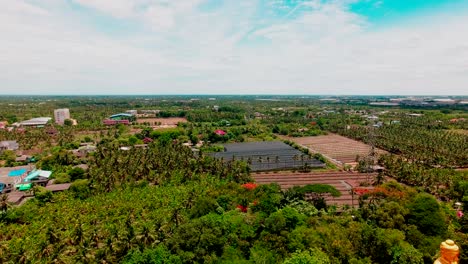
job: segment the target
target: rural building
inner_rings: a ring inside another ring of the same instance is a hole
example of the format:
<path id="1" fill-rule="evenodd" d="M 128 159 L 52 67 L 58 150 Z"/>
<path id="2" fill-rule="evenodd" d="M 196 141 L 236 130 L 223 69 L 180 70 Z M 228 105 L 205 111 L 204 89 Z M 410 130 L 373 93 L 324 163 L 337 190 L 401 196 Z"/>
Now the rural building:
<path id="1" fill-rule="evenodd" d="M 136 118 L 135 115 L 134 115 L 127 113 L 118 113 L 120 114 L 116 114 L 109 117 L 110 120 L 118 121 L 122 120 L 135 121 Z"/>
<path id="2" fill-rule="evenodd" d="M 18 162 L 26 162 L 30 161 L 32 157 L 28 155 L 23 155 L 16 157 L 15 161 Z"/>
<path id="3" fill-rule="evenodd" d="M 58 109 L 54 110 L 54 113 L 55 123 L 60 125 L 64 125 L 64 123 L 66 119 L 70 119 L 70 114 L 69 109 L 65 108 L 61 109 Z"/>
<path id="4" fill-rule="evenodd" d="M 435 98 L 437 99 L 433 99 L 433 103 L 434 102 L 438 104 L 454 104 L 456 101 L 452 99 L 448 98 Z"/>
<path id="5" fill-rule="evenodd" d="M 21 126 L 36 127 L 43 127 L 53 118 L 47 117 L 37 117 L 39 118 L 34 118 L 29 120 L 23 121 L 19 123 L 16 123 L 17 126 Z"/>
<path id="6" fill-rule="evenodd" d="M 125 112 L 131 115 L 136 116 L 138 113 L 138 111 L 136 110 L 128 110 Z"/>
<path id="7" fill-rule="evenodd" d="M 12 150 L 14 151 L 19 149 L 19 143 L 18 145 L 17 141 L 1 141 L 0 144 L 0 152 L 6 150 Z"/>
<path id="8" fill-rule="evenodd" d="M 4 121 L 0 121 L 0 129 L 5 129 L 7 127 L 8 123 L 9 122 Z"/>
<path id="9" fill-rule="evenodd" d="M 107 120 L 106 118 L 103 122 L 104 125 L 114 125 L 121 124 L 128 125 L 132 122 L 136 120 L 136 116 L 128 113 L 121 113 L 110 116 Z"/>
<path id="10" fill-rule="evenodd" d="M 82 157 L 86 157 L 88 154 L 96 151 L 97 147 L 92 145 L 85 145 L 78 148 L 79 149 L 72 150 L 72 153 L 76 156 L 80 158 Z"/>
<path id="11" fill-rule="evenodd" d="M 115 120 L 107 119 L 103 121 L 103 124 L 106 125 L 114 125 L 121 124 L 128 125 L 130 124 L 129 120 Z"/>
<path id="12" fill-rule="evenodd" d="M 46 186 L 49 180 L 52 173 L 51 171 L 41 170 L 34 170 L 28 174 L 23 180 L 22 182 L 24 185 L 24 183 L 28 184 L 29 183 L 33 183 L 42 186 Z"/>
<path id="13" fill-rule="evenodd" d="M 217 129 L 219 130 L 215 130 L 214 133 L 217 135 L 222 136 L 226 135 L 226 132 L 223 130 Z"/>

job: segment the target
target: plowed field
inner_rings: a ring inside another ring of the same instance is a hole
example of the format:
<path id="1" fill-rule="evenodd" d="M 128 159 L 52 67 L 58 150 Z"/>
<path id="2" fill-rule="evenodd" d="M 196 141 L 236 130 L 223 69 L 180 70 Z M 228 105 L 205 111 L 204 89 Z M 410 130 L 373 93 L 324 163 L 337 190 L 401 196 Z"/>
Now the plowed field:
<path id="1" fill-rule="evenodd" d="M 378 174 L 374 173 L 365 174 L 363 173 L 343 172 L 339 172 L 334 171 L 330 172 L 295 173 L 290 172 L 278 173 L 271 173 L 253 174 L 252 176 L 258 184 L 278 183 L 283 190 L 296 186 L 303 186 L 309 184 L 328 184 L 333 186 L 341 192 L 341 197 L 334 198 L 330 196 L 326 198 L 328 205 L 332 205 L 341 206 L 346 205 L 353 206 L 357 206 L 358 204 L 357 200 L 358 196 L 354 194 L 354 199 L 350 192 L 351 188 L 359 187 L 360 182 L 373 179 Z"/>
<path id="2" fill-rule="evenodd" d="M 371 150 L 371 146 L 361 142 L 338 135 L 334 134 L 330 134 L 326 135 L 307 137 L 296 137 L 298 138 L 291 137 L 285 138 L 303 146 L 307 147 L 313 151 L 320 153 L 328 158 L 338 162 L 342 164 L 351 164 L 355 162 L 358 155 L 361 157 L 369 155 Z M 378 153 L 385 153 L 385 151 L 377 148 L 374 150 Z"/>

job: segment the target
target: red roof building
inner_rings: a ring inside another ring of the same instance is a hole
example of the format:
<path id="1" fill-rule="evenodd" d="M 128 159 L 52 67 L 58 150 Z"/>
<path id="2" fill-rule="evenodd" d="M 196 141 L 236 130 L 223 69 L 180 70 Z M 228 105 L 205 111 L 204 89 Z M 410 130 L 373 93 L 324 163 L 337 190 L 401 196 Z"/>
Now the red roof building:
<path id="1" fill-rule="evenodd" d="M 103 121 L 103 124 L 106 125 L 115 125 L 120 124 L 129 125 L 130 123 L 130 121 L 128 120 L 115 120 L 107 119 Z"/>
<path id="2" fill-rule="evenodd" d="M 218 131 L 217 129 L 214 133 L 220 136 L 222 136 L 226 135 L 226 132 L 223 130 L 218 129 Z"/>

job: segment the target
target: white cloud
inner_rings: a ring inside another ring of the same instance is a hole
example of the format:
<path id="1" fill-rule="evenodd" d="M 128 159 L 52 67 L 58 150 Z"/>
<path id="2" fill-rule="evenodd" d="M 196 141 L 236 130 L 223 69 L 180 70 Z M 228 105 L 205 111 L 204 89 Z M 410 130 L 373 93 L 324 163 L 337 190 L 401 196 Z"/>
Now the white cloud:
<path id="1" fill-rule="evenodd" d="M 120 35 L 110 35 L 79 21 L 86 20 L 86 15 L 73 13 L 61 0 L 43 0 L 40 7 L 21 0 L 7 1 L 0 12 L 0 81 L 0 93 L 166 93 L 232 93 L 359 94 L 468 94 L 468 36 L 463 33 L 468 22 L 468 16 L 434 16 L 424 24 L 395 25 L 387 28 L 372 28 L 364 18 L 350 12 L 343 3 L 315 1 L 303 2 L 310 9 L 294 18 L 287 12 L 284 18 L 259 17 L 258 13 L 269 7 L 260 5 L 260 1 L 241 0 L 225 2 L 212 11 L 202 12 L 199 8 L 200 0 L 181 1 L 155 0 L 74 0 L 75 2 L 118 20 L 137 24 L 141 30 Z"/>
<path id="2" fill-rule="evenodd" d="M 72 0 L 75 2 L 83 6 L 97 10 L 108 14 L 113 16 L 117 18 L 128 18 L 136 15 L 136 9 L 139 4 L 143 4 L 141 0 L 131 1 L 133 0 Z"/>

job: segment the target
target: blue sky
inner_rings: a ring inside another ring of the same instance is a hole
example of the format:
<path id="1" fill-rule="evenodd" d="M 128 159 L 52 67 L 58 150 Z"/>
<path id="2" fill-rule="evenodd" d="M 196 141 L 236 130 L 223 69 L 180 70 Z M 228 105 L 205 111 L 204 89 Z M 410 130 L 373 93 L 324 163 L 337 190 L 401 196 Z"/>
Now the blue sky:
<path id="1" fill-rule="evenodd" d="M 468 0 L 332 0 L 224 0 L 16 0 L 3 2 L 0 11 L 0 55 L 0 94 L 415 94 L 468 95 L 468 33 Z"/>

